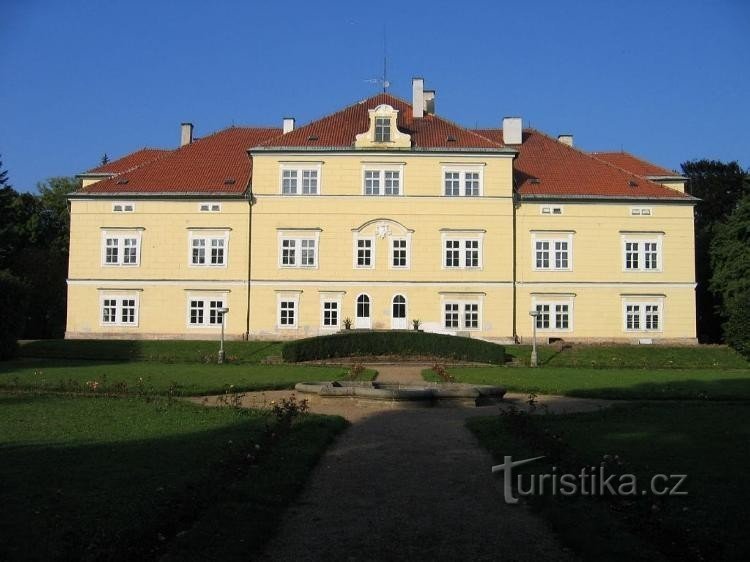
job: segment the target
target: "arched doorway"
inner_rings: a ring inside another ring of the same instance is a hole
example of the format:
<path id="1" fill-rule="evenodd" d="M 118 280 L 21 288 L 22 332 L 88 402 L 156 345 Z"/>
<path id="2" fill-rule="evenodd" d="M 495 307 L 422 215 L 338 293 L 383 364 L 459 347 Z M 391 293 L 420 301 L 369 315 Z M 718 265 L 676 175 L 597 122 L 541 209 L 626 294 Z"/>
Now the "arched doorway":
<path id="1" fill-rule="evenodd" d="M 392 302 L 392 306 L 391 329 L 407 329 L 407 305 L 406 298 L 402 295 L 398 294 L 393 297 Z"/>
<path id="2" fill-rule="evenodd" d="M 370 298 L 367 294 L 360 294 L 356 300 L 356 307 L 355 328 L 364 329 L 371 329 Z"/>

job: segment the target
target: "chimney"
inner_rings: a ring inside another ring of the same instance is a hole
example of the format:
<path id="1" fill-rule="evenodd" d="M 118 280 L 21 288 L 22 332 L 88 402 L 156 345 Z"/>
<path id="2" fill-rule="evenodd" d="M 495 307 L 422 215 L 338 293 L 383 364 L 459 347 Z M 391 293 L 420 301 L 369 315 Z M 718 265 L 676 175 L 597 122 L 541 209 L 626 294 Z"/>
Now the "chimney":
<path id="1" fill-rule="evenodd" d="M 573 146 L 573 135 L 571 134 L 562 134 L 558 135 L 558 141 L 561 143 L 571 147 Z"/>
<path id="2" fill-rule="evenodd" d="M 435 115 L 435 90 L 424 90 L 424 110 L 426 114 Z"/>
<path id="3" fill-rule="evenodd" d="M 291 117 L 284 117 L 283 120 L 283 134 L 289 133 L 290 132 L 294 130 L 295 126 L 295 118 Z"/>
<path id="4" fill-rule="evenodd" d="M 424 114 L 425 101 L 424 88 L 424 79 L 420 77 L 414 77 L 412 80 L 412 94 L 413 117 L 416 118 L 422 118 Z"/>
<path id="5" fill-rule="evenodd" d="M 186 122 L 181 124 L 181 138 L 180 145 L 181 147 L 193 143 L 193 124 Z"/>
<path id="6" fill-rule="evenodd" d="M 502 125 L 504 143 L 510 145 L 518 145 L 522 144 L 522 118 L 518 117 L 505 117 L 503 120 L 503 127 Z"/>

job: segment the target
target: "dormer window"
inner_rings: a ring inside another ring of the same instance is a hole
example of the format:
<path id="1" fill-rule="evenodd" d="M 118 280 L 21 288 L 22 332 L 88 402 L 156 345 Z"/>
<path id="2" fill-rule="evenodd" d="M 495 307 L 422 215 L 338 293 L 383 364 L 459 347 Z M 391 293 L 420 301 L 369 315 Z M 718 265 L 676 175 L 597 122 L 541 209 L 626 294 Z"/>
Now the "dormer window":
<path id="1" fill-rule="evenodd" d="M 391 117 L 377 117 L 375 120 L 375 142 L 390 142 L 391 138 Z"/>

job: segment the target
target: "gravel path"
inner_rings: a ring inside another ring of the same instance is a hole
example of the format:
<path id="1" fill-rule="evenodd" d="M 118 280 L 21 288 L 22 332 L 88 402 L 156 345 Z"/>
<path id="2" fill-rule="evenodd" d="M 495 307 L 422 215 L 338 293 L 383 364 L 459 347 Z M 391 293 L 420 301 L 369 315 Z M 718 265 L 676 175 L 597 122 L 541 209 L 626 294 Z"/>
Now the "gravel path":
<path id="1" fill-rule="evenodd" d="M 266 560 L 323 560 L 327 561 L 400 560 L 569 560 L 574 557 L 562 547 L 543 521 L 522 505 L 508 505 L 503 502 L 502 479 L 490 473 L 493 460 L 464 425 L 469 416 L 498 414 L 497 405 L 478 408 L 466 403 L 440 402 L 433 408 L 417 403 L 363 400 L 354 398 L 321 398 L 316 395 L 297 393 L 298 399 L 307 398 L 311 412 L 342 415 L 353 425 L 329 448 L 314 471 L 304 492 L 288 509 L 276 536 L 271 539 L 261 559 Z M 597 410 L 612 403 L 608 401 L 542 396 L 537 397 L 538 411 L 565 412 Z M 379 365 L 367 365 L 379 371 L 378 381 L 412 384 L 422 382 L 421 371 L 426 365 Z M 291 395 L 289 390 L 246 394 L 242 404 L 252 407 L 266 406 L 270 401 Z M 527 408 L 525 394 L 507 394 L 503 405 Z"/>

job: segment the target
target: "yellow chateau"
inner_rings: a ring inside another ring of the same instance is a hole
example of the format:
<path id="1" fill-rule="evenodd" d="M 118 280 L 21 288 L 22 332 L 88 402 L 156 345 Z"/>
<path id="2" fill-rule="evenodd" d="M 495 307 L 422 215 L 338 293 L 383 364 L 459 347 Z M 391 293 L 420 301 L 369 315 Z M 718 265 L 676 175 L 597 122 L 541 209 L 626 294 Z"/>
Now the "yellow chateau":
<path id="1" fill-rule="evenodd" d="M 84 187 L 71 197 L 71 231 L 67 327 L 67 338 L 215 338 L 221 329 L 222 309 L 226 309 L 226 337 L 238 339 L 287 339 L 330 333 L 345 329 L 411 329 L 416 319 L 424 330 L 504 342 L 530 340 L 535 322 L 539 338 L 578 341 L 695 342 L 693 206 L 696 200 L 684 192 L 684 177 L 624 153 L 587 153 L 574 148 L 572 135 L 553 138 L 533 129 L 523 129 L 520 118 L 504 118 L 502 129 L 468 130 L 435 114 L 435 93 L 424 89 L 423 79 L 414 79 L 411 104 L 384 92 L 299 128 L 287 117 L 281 129 L 233 127 L 194 141 L 191 124 L 183 124 L 181 146 L 174 150 L 144 149 L 81 175 Z"/>

